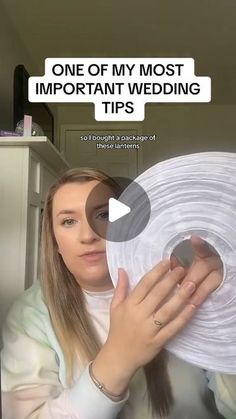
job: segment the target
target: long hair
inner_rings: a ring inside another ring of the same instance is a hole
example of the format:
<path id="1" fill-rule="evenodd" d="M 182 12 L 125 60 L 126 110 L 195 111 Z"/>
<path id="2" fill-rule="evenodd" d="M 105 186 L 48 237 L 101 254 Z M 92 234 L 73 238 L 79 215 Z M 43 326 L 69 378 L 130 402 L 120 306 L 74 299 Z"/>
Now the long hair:
<path id="1" fill-rule="evenodd" d="M 95 358 L 100 350 L 102 345 L 88 313 L 86 307 L 83 292 L 80 286 L 66 266 L 58 250 L 56 241 L 53 230 L 52 213 L 52 207 L 54 195 L 61 186 L 65 184 L 86 182 L 94 180 L 100 181 L 108 185 L 117 197 L 119 193 L 119 187 L 114 180 L 101 171 L 89 168 L 70 169 L 50 187 L 46 200 L 43 215 L 41 245 L 41 286 L 45 302 L 48 308 L 54 330 L 63 351 L 66 367 L 68 385 L 72 385 L 73 377 L 73 370 L 75 358 L 79 358 L 82 365 L 84 365 Z M 158 413 L 162 417 L 167 415 L 173 402 L 171 388 L 168 375 L 167 368 L 166 352 L 163 350 L 150 362 L 144 368 L 146 378 L 149 399 L 153 412 Z"/>

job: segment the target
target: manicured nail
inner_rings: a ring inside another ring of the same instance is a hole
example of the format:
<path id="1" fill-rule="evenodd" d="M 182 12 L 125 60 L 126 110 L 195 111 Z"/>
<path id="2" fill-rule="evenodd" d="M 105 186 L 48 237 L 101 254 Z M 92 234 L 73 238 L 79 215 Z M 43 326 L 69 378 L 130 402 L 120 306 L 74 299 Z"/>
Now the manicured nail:
<path id="1" fill-rule="evenodd" d="M 189 295 L 193 294 L 196 289 L 196 287 L 195 283 L 191 282 L 187 282 L 182 285 L 182 289 L 186 292 L 187 295 Z"/>

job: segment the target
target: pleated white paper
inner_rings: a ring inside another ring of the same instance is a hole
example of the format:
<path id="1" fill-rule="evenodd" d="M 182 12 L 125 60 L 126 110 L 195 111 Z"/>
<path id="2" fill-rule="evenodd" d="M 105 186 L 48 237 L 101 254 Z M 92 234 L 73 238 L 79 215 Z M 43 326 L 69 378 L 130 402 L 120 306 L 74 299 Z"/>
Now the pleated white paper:
<path id="1" fill-rule="evenodd" d="M 151 217 L 144 231 L 132 240 L 120 242 L 107 242 L 108 265 L 113 282 L 116 286 L 118 267 L 123 267 L 129 275 L 131 289 L 137 284 L 141 277 L 162 259 L 170 256 L 174 248 L 182 241 L 194 234 L 199 236 L 210 243 L 218 252 L 223 262 L 224 268 L 224 279 L 220 287 L 210 295 L 204 304 L 199 308 L 194 317 L 182 331 L 168 343 L 167 347 L 169 351 L 181 358 L 202 368 L 232 374 L 236 374 L 236 153 L 206 152 L 177 157 L 157 164 L 152 167 L 135 179 L 144 189 L 148 194 L 151 204 Z M 134 216 L 142 218 L 144 209 L 137 199 Z M 132 184 L 123 192 L 120 201 L 131 193 Z M 124 222 L 124 234 L 127 227 Z"/>

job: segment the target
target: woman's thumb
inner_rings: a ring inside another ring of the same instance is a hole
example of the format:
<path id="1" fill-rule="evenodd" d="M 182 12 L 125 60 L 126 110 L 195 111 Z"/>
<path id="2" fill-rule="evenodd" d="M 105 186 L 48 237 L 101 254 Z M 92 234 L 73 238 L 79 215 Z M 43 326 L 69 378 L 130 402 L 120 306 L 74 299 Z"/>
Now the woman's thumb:
<path id="1" fill-rule="evenodd" d="M 128 293 L 128 276 L 126 272 L 123 268 L 118 268 L 118 281 L 115 290 L 113 298 L 111 303 L 111 307 L 112 309 L 116 307 L 122 302 L 124 301 Z"/>

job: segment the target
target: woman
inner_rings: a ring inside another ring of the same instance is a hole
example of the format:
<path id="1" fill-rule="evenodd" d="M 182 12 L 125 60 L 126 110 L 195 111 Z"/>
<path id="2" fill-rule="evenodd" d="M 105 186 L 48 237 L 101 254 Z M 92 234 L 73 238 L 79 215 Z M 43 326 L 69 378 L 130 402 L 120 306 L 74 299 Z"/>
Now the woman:
<path id="1" fill-rule="evenodd" d="M 3 334 L 2 373 L 3 419 L 112 419 L 118 417 L 124 419 L 178 418 L 207 419 L 221 417 L 218 410 L 227 418 L 236 417 L 235 377 L 219 374 L 211 374 L 209 385 L 214 392 L 217 408 L 204 371 L 179 360 L 170 354 L 168 359 L 163 348 L 167 341 L 185 326 L 208 295 L 219 286 L 222 279 L 222 269 L 221 262 L 198 237 L 191 238 L 196 257 L 188 270 L 175 264 L 170 271 L 170 261 L 162 261 L 143 277 L 133 291 L 128 292 L 128 279 L 125 270 L 119 269 L 117 286 L 114 290 L 108 271 L 105 249 L 105 241 L 89 226 L 96 224 L 100 229 L 106 226 L 109 196 L 117 196 L 117 185 L 102 172 L 86 168 L 69 170 L 50 190 L 45 205 L 42 234 L 42 269 L 41 282 L 35 284 L 16 301 L 9 313 Z M 96 195 L 88 209 L 85 204 L 90 193 L 99 182 L 103 182 L 105 193 Z M 177 293 L 170 297 L 177 284 L 180 285 Z"/>

